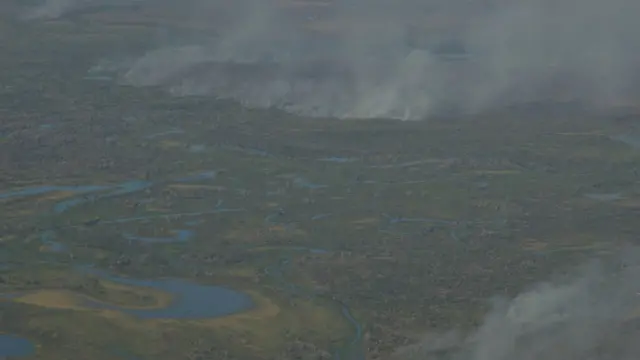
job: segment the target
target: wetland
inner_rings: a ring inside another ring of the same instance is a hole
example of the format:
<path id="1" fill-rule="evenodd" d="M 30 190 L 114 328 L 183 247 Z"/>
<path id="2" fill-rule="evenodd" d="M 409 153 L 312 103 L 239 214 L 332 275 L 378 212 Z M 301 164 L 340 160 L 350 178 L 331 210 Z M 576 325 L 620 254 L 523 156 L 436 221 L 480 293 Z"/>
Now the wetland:
<path id="1" fill-rule="evenodd" d="M 408 122 L 386 119 L 358 120 L 304 117 L 272 108 L 258 109 L 210 96 L 176 96 L 160 86 L 124 86 L 108 76 L 96 75 L 95 66 L 115 52 L 129 54 L 155 43 L 159 29 L 176 26 L 177 9 L 141 1 L 139 12 L 126 16 L 107 7 L 87 8 L 63 18 L 25 22 L 14 20 L 20 1 L 0 5 L 1 82 L 0 100 L 0 357 L 52 360 L 63 359 L 190 359 L 337 359 L 346 360 L 387 359 L 399 349 L 417 343 L 425 333 L 478 327 L 493 296 L 511 297 L 556 272 L 623 247 L 637 244 L 637 215 L 640 208 L 640 155 L 633 123 L 603 114 L 509 110 Z"/>

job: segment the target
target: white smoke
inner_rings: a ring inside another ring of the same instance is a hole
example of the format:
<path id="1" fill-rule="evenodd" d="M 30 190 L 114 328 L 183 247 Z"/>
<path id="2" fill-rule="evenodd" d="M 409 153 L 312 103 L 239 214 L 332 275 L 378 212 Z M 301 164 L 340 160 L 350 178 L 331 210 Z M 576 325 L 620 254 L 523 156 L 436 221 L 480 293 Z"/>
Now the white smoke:
<path id="1" fill-rule="evenodd" d="M 29 10 L 24 16 L 27 19 L 53 19 L 57 18 L 61 16 L 72 9 L 83 5 L 88 0 L 47 0 L 46 2 Z"/>
<path id="2" fill-rule="evenodd" d="M 48 20 L 57 19 L 74 11 L 84 9 L 89 9 L 93 7 L 100 7 L 105 5 L 112 6 L 125 6 L 143 2 L 148 0 L 44 0 L 38 5 L 30 8 L 21 16 L 26 20 Z"/>
<path id="3" fill-rule="evenodd" d="M 191 8 L 193 24 L 205 24 L 210 30 L 210 40 L 189 41 L 150 51 L 125 71 L 121 81 L 132 86 L 162 85 L 178 95 L 193 94 L 235 99 L 249 106 L 275 106 L 306 115 L 348 117 L 388 117 L 406 119 L 419 119 L 450 109 L 465 113 L 518 103 L 573 102 L 599 107 L 633 104 L 638 97 L 640 44 L 638 40 L 640 2 L 635 0 L 534 0 L 469 2 L 461 0 L 317 0 L 188 0 L 184 6 Z M 89 2 L 109 0 L 49 0 L 35 12 L 40 16 L 55 17 Z M 144 6 L 156 6 L 152 0 Z"/>
<path id="4" fill-rule="evenodd" d="M 633 254 L 606 264 L 595 262 L 571 279 L 566 278 L 558 282 L 541 284 L 509 301 L 505 300 L 497 301 L 478 329 L 465 337 L 454 333 L 428 336 L 421 343 L 398 351 L 394 358 L 399 360 L 430 359 L 444 358 L 456 360 L 625 360 L 639 359 L 640 354 L 640 343 L 636 340 L 640 332 L 640 293 L 640 258 L 635 250 Z"/>

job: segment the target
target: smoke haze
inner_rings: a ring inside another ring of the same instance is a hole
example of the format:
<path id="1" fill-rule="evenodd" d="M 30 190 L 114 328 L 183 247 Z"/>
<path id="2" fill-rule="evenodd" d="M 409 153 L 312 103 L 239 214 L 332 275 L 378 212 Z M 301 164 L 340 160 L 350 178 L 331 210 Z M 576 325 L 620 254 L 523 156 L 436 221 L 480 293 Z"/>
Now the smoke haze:
<path id="1" fill-rule="evenodd" d="M 540 359 L 555 360 L 636 360 L 640 354 L 640 344 L 636 341 L 640 332 L 640 321 L 638 317 L 640 308 L 640 254 L 635 250 L 612 261 L 593 262 L 572 276 L 566 276 L 555 282 L 541 284 L 509 301 L 505 299 L 497 300 L 481 326 L 467 337 L 453 333 L 429 336 L 421 343 L 398 351 L 394 358 L 400 360 L 426 359 L 481 360 L 536 360 Z"/>
<path id="2" fill-rule="evenodd" d="M 340 1 L 196 0 L 188 4 L 193 23 L 206 24 L 207 38 L 189 39 L 150 51 L 122 69 L 119 82 L 137 86 L 162 85 L 177 95 L 202 95 L 234 99 L 252 107 L 276 107 L 304 115 L 366 118 L 379 117 L 418 119 L 445 112 L 470 113 L 521 103 L 561 101 L 581 103 L 599 107 L 632 104 L 637 98 L 640 23 L 636 18 L 640 10 L 640 2 L 633 0 L 522 0 L 509 2 L 497 0 L 478 2 L 431 0 L 344 0 Z M 55 18 L 70 10 L 100 0 L 49 0 L 32 13 L 31 17 Z M 154 1 L 146 1 L 147 6 L 154 6 Z"/>
<path id="3" fill-rule="evenodd" d="M 147 0 L 45 0 L 40 3 L 40 5 L 32 7 L 22 15 L 25 20 L 46 20 L 57 19 L 75 11 L 94 8 L 98 7 L 103 8 L 110 6 L 126 6 L 143 2 Z"/>

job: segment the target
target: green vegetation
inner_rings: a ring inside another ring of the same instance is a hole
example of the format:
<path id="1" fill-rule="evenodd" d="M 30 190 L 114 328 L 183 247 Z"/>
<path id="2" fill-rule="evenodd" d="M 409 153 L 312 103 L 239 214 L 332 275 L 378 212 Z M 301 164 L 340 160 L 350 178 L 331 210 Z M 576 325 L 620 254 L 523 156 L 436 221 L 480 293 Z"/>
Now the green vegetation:
<path id="1" fill-rule="evenodd" d="M 605 119 L 562 115 L 541 117 L 499 113 L 455 120 L 446 119 L 417 122 L 306 119 L 273 110 L 243 109 L 236 104 L 204 98 L 174 98 L 157 88 L 132 88 L 85 80 L 86 70 L 116 49 L 124 51 L 150 42 L 153 30 L 145 26 L 125 26 L 105 15 L 87 15 L 35 24 L 0 20 L 0 84 L 0 210 L 0 294 L 20 294 L 0 300 L 0 332 L 25 336 L 37 344 L 37 359 L 273 359 L 330 358 L 332 352 L 355 353 L 359 349 L 372 359 L 385 356 L 430 329 L 473 326 L 482 314 L 489 296 L 512 294 L 583 257 L 634 242 L 635 212 L 640 203 L 637 169 L 640 165 L 640 151 L 613 138 L 634 128 Z M 173 278 L 234 289 L 253 298 L 254 308 L 227 316 L 208 319 L 139 319 L 118 310 L 87 306 L 87 300 L 123 308 L 165 307 L 173 298 L 161 290 L 115 283 L 83 271 L 87 265 L 129 278 Z M 46 186 L 104 186 L 101 190 L 78 194 L 70 189 L 9 197 L 18 190 Z M 179 231 L 189 231 L 193 236 L 180 240 Z M 78 203 L 60 208 L 60 203 L 72 199 Z M 343 314 L 347 308 L 356 324 Z"/>

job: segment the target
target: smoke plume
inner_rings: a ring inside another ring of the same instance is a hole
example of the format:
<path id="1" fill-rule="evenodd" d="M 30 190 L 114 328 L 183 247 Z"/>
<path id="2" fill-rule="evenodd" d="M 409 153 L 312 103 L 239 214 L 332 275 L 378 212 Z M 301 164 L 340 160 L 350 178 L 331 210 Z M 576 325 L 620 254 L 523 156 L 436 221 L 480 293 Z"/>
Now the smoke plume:
<path id="1" fill-rule="evenodd" d="M 54 19 L 59 17 L 63 15 L 67 12 L 73 9 L 83 5 L 84 0 L 48 0 L 43 3 L 29 10 L 24 16 L 25 19 Z"/>
<path id="2" fill-rule="evenodd" d="M 558 281 L 540 284 L 510 300 L 497 300 L 479 328 L 474 332 L 465 336 L 453 333 L 429 336 L 421 343 L 398 351 L 393 359 L 412 360 L 446 359 L 459 360 L 626 360 L 638 359 L 640 355 L 640 343 L 636 340 L 640 332 L 640 281 L 640 253 L 636 250 L 617 259 L 591 263 L 572 276 L 565 276 Z"/>
<path id="3" fill-rule="evenodd" d="M 162 85 L 177 95 L 201 95 L 235 99 L 249 106 L 281 108 L 305 115 L 347 117 L 387 117 L 403 119 L 419 119 L 444 112 L 471 113 L 514 104 L 566 102 L 602 107 L 632 104 L 638 96 L 639 23 L 640 2 L 635 0 L 523 0 L 513 1 L 487 0 L 478 2 L 434 0 L 191 0 L 183 6 L 190 6 L 192 24 L 198 24 L 207 35 L 152 50 L 124 68 L 118 81 L 135 86 Z M 39 12 L 58 17 L 69 5 L 98 0 L 50 0 Z M 154 6 L 154 1 L 147 1 L 147 6 Z"/>
<path id="4" fill-rule="evenodd" d="M 43 0 L 37 5 L 29 8 L 22 16 L 24 20 L 48 20 L 57 19 L 79 10 L 93 9 L 105 9 L 112 6 L 125 6 L 143 2 L 147 0 Z"/>

